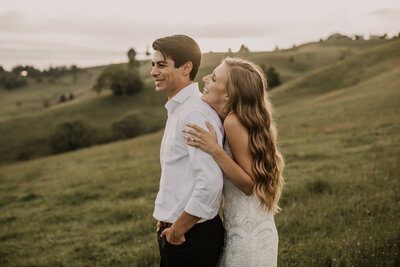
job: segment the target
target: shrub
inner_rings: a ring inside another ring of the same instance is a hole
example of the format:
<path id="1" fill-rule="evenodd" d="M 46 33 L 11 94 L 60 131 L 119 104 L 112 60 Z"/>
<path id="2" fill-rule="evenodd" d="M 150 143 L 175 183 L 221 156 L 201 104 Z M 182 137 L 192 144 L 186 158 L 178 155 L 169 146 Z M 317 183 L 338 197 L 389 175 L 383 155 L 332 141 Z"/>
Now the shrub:
<path id="1" fill-rule="evenodd" d="M 11 72 L 16 74 L 19 75 L 23 72 L 25 71 L 26 72 L 26 76 L 34 78 L 39 77 L 42 75 L 41 71 L 37 69 L 32 66 L 26 65 L 27 66 L 17 65 L 19 66 L 15 66 L 11 71 Z"/>
<path id="2" fill-rule="evenodd" d="M 75 120 L 69 121 L 59 124 L 49 139 L 49 145 L 53 152 L 60 153 L 69 151 L 74 150 L 92 145 L 94 142 L 95 132 L 93 128 L 85 121 L 81 119 L 77 119 Z"/>
<path id="3" fill-rule="evenodd" d="M 50 100 L 47 100 L 47 99 L 43 101 L 43 105 L 46 109 L 47 108 L 50 106 Z"/>
<path id="4" fill-rule="evenodd" d="M 272 66 L 267 69 L 266 69 L 264 65 L 261 65 L 262 70 L 263 70 L 266 75 L 267 78 L 268 90 L 270 90 L 275 87 L 281 84 L 279 74 L 273 66 Z"/>
<path id="5" fill-rule="evenodd" d="M 4 73 L 0 73 L 0 85 L 2 85 L 7 89 L 13 89 L 18 87 L 25 86 L 27 83 L 27 79 L 12 72 L 2 72 Z"/>
<path id="6" fill-rule="evenodd" d="M 105 88 L 110 88 L 113 92 L 114 95 L 125 95 L 134 94 L 142 90 L 143 84 L 139 72 L 137 68 L 125 65 L 113 65 L 104 69 L 100 75 L 98 76 L 96 84 L 92 88 L 98 92 Z"/>
<path id="7" fill-rule="evenodd" d="M 60 97 L 58 102 L 61 103 L 66 101 L 67 100 L 65 95 L 63 93 Z"/>
<path id="8" fill-rule="evenodd" d="M 149 131 L 147 124 L 146 124 L 144 119 L 138 114 L 130 114 L 125 116 L 121 119 L 116 121 L 112 124 L 112 130 L 116 139 L 130 138 L 135 137 L 141 134 L 143 134 Z"/>

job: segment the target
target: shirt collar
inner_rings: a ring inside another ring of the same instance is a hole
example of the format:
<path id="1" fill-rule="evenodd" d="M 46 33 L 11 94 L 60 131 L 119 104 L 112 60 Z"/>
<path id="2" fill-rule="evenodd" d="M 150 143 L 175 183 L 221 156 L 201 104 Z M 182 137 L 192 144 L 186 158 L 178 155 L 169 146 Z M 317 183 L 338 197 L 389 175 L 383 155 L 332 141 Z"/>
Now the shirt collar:
<path id="1" fill-rule="evenodd" d="M 199 91 L 198 83 L 197 82 L 193 82 L 195 83 L 192 83 L 180 90 L 174 97 L 167 101 L 166 105 L 165 103 L 165 108 L 168 110 L 180 104 L 181 104 L 188 98 L 196 93 L 200 92 Z"/>

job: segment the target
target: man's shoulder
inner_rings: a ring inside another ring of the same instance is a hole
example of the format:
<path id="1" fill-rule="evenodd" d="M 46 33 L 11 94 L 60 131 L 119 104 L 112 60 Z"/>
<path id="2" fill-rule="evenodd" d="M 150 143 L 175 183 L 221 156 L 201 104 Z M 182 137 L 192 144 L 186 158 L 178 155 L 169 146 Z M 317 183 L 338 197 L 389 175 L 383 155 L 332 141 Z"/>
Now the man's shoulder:
<path id="1" fill-rule="evenodd" d="M 200 105 L 201 106 L 203 101 L 201 99 L 201 94 L 199 93 L 195 93 L 186 99 L 183 103 L 184 107 L 189 110 L 194 109 L 198 109 Z"/>
<path id="2" fill-rule="evenodd" d="M 184 107 L 182 111 L 181 115 L 185 117 L 190 116 L 194 114 L 199 113 L 209 120 L 216 121 L 220 121 L 218 115 L 212 107 L 202 100 L 201 99 L 201 94 L 200 96 L 196 95 L 193 95 L 184 102 Z"/>

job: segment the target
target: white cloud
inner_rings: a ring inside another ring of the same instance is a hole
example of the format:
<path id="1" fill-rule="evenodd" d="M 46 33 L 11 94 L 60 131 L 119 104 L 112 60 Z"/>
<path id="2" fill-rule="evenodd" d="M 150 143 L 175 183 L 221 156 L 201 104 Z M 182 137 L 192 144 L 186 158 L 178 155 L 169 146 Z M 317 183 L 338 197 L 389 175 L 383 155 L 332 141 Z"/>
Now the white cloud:
<path id="1" fill-rule="evenodd" d="M 371 14 L 376 16 L 379 17 L 386 19 L 396 19 L 400 20 L 400 9 L 390 8 L 386 8 L 382 9 L 379 9 L 372 12 L 371 13 Z"/>
<path id="2" fill-rule="evenodd" d="M 221 0 L 204 0 L 195 4 L 185 0 L 152 1 L 118 0 L 111 1 L 91 0 L 73 0 L 65 1 L 43 0 L 17 0 L 0 6 L 0 64 L 7 67 L 17 64 L 40 64 L 42 68 L 51 64 L 63 64 L 64 60 L 79 60 L 75 63 L 84 65 L 106 63 L 110 61 L 125 60 L 125 53 L 132 46 L 140 53 L 156 38 L 179 33 L 190 35 L 198 40 L 203 51 L 225 51 L 229 48 L 236 49 L 244 42 L 252 50 L 270 50 L 276 45 L 283 47 L 327 37 L 330 33 L 339 32 L 346 34 L 397 34 L 400 29 L 399 11 L 400 7 L 398 1 L 386 0 L 375 1 L 349 0 L 324 1 L 316 0 L 293 1 L 285 0 L 280 1 L 252 0 L 241 1 Z"/>

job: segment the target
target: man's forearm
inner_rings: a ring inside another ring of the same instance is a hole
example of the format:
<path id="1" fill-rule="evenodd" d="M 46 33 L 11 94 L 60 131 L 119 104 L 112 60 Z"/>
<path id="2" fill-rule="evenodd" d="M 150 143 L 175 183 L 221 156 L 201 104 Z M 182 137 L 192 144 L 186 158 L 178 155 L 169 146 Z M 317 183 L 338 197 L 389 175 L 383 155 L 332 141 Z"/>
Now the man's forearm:
<path id="1" fill-rule="evenodd" d="M 201 218 L 192 215 L 184 211 L 179 217 L 172 225 L 171 227 L 171 231 L 172 231 L 178 235 L 182 235 L 184 234 L 194 226 L 200 219 Z"/>

